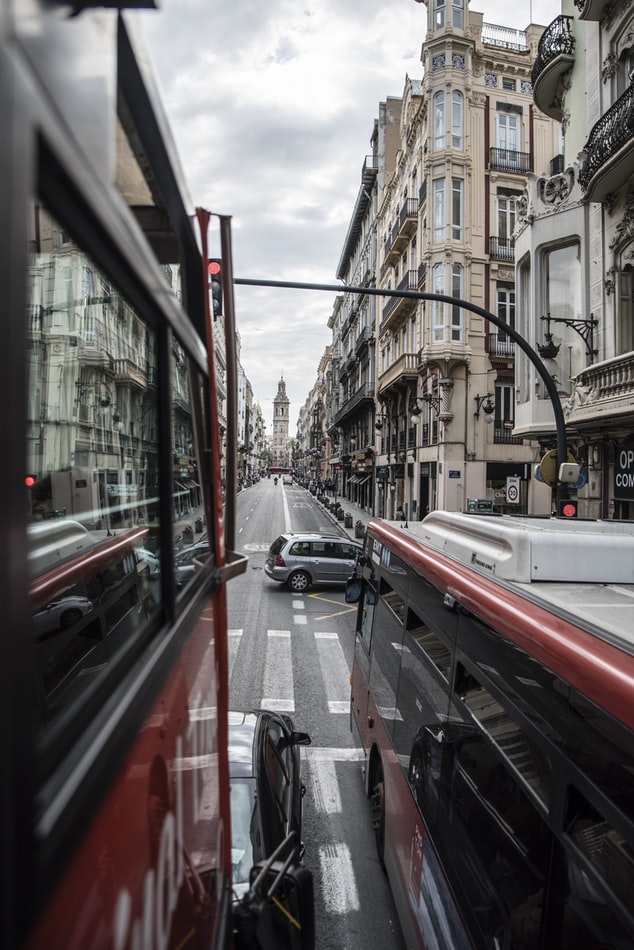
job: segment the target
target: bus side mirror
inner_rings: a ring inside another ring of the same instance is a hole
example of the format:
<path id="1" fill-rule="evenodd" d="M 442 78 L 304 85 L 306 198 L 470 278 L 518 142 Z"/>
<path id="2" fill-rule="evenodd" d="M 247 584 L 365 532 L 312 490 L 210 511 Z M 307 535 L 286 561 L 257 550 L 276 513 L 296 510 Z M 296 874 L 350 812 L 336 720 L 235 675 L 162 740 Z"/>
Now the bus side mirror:
<path id="1" fill-rule="evenodd" d="M 353 574 L 346 583 L 345 592 L 345 602 L 351 604 L 358 603 L 360 599 L 362 590 L 362 579 L 355 574 Z"/>

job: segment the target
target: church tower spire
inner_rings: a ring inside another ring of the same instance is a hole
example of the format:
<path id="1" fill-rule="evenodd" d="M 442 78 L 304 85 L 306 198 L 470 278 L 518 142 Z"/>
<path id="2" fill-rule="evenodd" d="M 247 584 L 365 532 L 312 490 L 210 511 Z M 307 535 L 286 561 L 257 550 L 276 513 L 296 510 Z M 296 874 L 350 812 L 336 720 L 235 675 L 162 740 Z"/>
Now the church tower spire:
<path id="1" fill-rule="evenodd" d="M 272 452 L 273 465 L 290 466 L 288 445 L 289 437 L 289 413 L 290 401 L 286 394 L 286 386 L 282 375 L 278 384 L 278 391 L 273 403 L 274 409 Z"/>

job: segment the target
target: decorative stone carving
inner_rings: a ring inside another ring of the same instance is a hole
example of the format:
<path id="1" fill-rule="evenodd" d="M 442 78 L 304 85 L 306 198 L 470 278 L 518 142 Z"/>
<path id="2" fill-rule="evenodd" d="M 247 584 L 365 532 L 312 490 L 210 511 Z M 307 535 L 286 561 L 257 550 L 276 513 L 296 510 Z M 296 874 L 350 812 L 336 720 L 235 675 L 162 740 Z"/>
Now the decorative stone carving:
<path id="1" fill-rule="evenodd" d="M 610 52 L 603 62 L 601 69 L 602 80 L 604 84 L 608 81 L 615 75 L 617 67 L 617 58 L 615 52 Z"/>
<path id="2" fill-rule="evenodd" d="M 555 205 L 559 205 L 567 199 L 570 194 L 571 186 L 568 173 L 559 173 L 541 182 L 542 192 L 541 196 L 544 203 Z"/>

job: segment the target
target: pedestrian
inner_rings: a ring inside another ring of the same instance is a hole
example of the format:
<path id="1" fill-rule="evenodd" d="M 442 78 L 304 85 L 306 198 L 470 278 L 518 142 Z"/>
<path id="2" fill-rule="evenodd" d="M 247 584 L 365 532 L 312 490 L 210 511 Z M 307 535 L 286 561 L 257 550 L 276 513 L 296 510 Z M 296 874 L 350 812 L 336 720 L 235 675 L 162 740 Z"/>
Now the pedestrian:
<path id="1" fill-rule="evenodd" d="M 396 520 L 404 520 L 405 517 L 403 509 L 401 505 L 399 505 L 396 511 Z"/>

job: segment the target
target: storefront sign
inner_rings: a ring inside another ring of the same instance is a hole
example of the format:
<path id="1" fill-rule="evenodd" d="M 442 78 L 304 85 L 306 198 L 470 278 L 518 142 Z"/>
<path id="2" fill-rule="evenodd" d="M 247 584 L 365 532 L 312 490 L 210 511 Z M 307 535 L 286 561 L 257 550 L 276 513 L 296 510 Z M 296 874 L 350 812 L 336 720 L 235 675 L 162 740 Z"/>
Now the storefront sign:
<path id="1" fill-rule="evenodd" d="M 616 448 L 614 479 L 614 498 L 618 500 L 625 500 L 629 501 L 634 500 L 634 438 Z"/>

